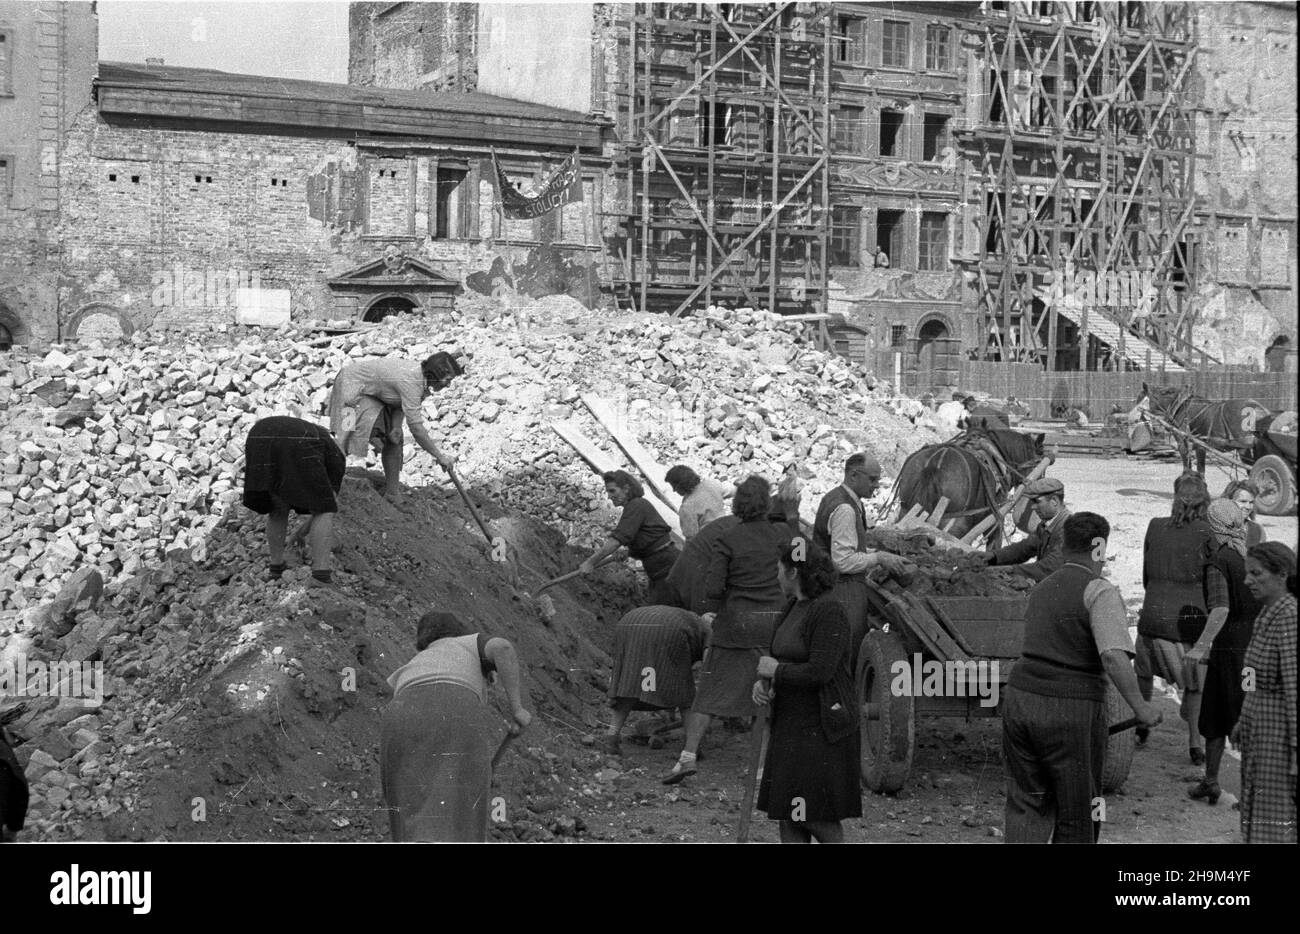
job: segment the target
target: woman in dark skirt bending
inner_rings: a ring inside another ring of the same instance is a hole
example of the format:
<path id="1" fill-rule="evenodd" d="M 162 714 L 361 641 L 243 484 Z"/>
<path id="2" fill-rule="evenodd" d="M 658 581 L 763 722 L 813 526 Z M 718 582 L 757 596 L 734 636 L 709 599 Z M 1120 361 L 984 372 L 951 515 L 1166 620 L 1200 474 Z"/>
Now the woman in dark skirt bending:
<path id="1" fill-rule="evenodd" d="M 860 738 L 853 678 L 850 668 L 850 626 L 843 607 L 829 596 L 836 577 L 828 555 L 814 543 L 795 538 L 782 552 L 779 567 L 780 588 L 795 602 L 776 628 L 771 655 L 759 659 L 753 698 L 757 704 L 772 704 L 769 744 L 757 806 L 779 823 L 782 843 L 843 842 L 842 819 L 861 817 Z"/>
<path id="2" fill-rule="evenodd" d="M 309 536 L 314 580 L 328 583 L 331 577 L 330 562 L 333 516 L 339 510 L 336 495 L 341 486 L 346 466 L 346 459 L 328 430 L 311 422 L 287 416 L 275 416 L 259 420 L 253 425 L 246 440 L 243 502 L 246 507 L 267 517 L 266 524 L 271 576 L 279 579 L 285 568 L 284 554 L 289 511 L 310 516 L 294 535 L 295 541 Z"/>
<path id="3" fill-rule="evenodd" d="M 691 668 L 703 657 L 708 635 L 708 626 L 701 617 L 685 609 L 659 605 L 631 609 L 616 625 L 614 635 L 613 670 L 608 694 L 613 713 L 611 724 L 602 744 L 603 751 L 619 754 L 621 730 L 632 710 L 688 710 L 696 697 Z"/>

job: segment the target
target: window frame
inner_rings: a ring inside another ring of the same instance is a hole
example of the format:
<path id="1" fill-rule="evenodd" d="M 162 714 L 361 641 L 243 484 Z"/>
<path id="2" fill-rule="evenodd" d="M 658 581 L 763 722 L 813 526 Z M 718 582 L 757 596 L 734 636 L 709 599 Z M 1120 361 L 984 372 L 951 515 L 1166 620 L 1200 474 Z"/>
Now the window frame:
<path id="1" fill-rule="evenodd" d="M 880 67 L 903 70 L 910 70 L 911 44 L 910 21 L 883 19 L 881 23 L 881 56 Z M 894 50 L 897 37 L 891 43 L 890 27 L 901 27 L 903 33 L 901 46 L 903 60 L 901 64 L 887 60 L 887 51 Z"/>
<path id="2" fill-rule="evenodd" d="M 828 243 L 828 265 L 856 268 L 861 267 L 862 220 L 863 208 L 858 205 L 840 204 L 831 206 L 830 237 Z M 852 223 L 837 223 L 837 217 L 841 217 L 846 213 L 851 217 Z M 836 262 L 839 255 L 847 255 L 849 262 Z M 848 231 L 847 240 L 844 232 Z"/>
<path id="3" fill-rule="evenodd" d="M 836 30 L 844 25 L 844 31 L 835 33 L 835 48 L 833 52 L 833 64 L 865 66 L 867 59 L 867 42 L 866 21 L 863 17 L 844 14 L 837 14 Z"/>
<path id="4" fill-rule="evenodd" d="M 891 324 L 889 332 L 889 344 L 890 348 L 902 348 L 906 346 L 908 328 L 906 324 Z"/>
<path id="5" fill-rule="evenodd" d="M 854 105 L 840 105 L 832 115 L 832 144 L 843 154 L 864 155 L 866 107 Z M 854 122 L 848 127 L 849 143 L 844 142 L 843 121 L 848 117 Z"/>
<path id="6" fill-rule="evenodd" d="M 921 211 L 918 223 L 917 270 L 921 272 L 944 272 L 948 270 L 948 231 L 949 213 L 941 211 Z M 938 230 L 939 236 L 937 241 L 926 238 L 927 230 L 926 219 L 935 217 L 941 218 Z"/>
<path id="7" fill-rule="evenodd" d="M 955 69 L 952 35 L 952 27 L 941 23 L 928 23 L 926 27 L 925 58 L 925 70 L 930 72 L 953 73 Z M 933 40 L 936 35 L 942 35 L 943 40 L 942 44 L 945 60 L 942 64 L 931 62 L 932 51 L 941 45 Z"/>

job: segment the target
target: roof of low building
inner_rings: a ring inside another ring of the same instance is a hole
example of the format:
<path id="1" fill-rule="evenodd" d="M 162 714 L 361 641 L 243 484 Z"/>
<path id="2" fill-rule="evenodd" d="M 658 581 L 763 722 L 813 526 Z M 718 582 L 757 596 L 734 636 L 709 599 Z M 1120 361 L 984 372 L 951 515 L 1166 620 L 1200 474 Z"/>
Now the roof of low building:
<path id="1" fill-rule="evenodd" d="M 275 128 L 311 129 L 322 135 L 356 135 L 419 137 L 464 144 L 482 143 L 562 149 L 601 147 L 602 120 L 569 110 L 473 92 L 426 92 L 230 73 L 212 69 L 100 61 L 95 85 L 100 114 L 171 121 L 193 121 L 205 124 L 223 123 L 242 131 L 274 132 Z"/>

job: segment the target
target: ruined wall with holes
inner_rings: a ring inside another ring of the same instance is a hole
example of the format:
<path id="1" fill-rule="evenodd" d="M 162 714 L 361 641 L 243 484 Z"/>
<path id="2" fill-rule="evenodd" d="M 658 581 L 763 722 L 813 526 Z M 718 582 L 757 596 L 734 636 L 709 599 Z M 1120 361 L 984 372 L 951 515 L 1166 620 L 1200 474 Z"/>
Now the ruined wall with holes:
<path id="1" fill-rule="evenodd" d="M 106 326 L 116 317 L 122 330 L 218 327 L 234 323 L 238 287 L 289 290 L 293 320 L 330 320 L 361 312 L 329 288 L 327 280 L 381 257 L 390 245 L 470 289 L 499 296 L 569 294 L 590 307 L 600 298 L 593 215 L 601 190 L 598 169 L 587 173 L 584 202 L 572 204 L 539 221 L 511 221 L 503 231 L 495 214 L 490 162 L 479 153 L 401 154 L 369 151 L 342 140 L 115 126 L 88 110 L 76 123 L 66 142 L 61 221 L 56 235 L 63 248 L 58 307 L 67 324 Z M 499 148 L 502 163 L 525 189 L 550 173 L 563 157 Z M 436 236 L 435 190 L 438 164 L 460 166 L 454 197 L 448 202 L 447 236 Z"/>
<path id="2" fill-rule="evenodd" d="M 4 47 L 0 67 L 0 175 L 0 323 L 18 343 L 51 341 L 57 338 L 57 281 L 58 243 L 55 230 L 60 206 L 60 182 L 63 172 L 62 136 L 81 112 L 91 107 L 90 88 L 97 62 L 97 20 L 91 3 L 21 2 L 0 1 L 0 30 Z"/>
<path id="3" fill-rule="evenodd" d="M 1296 337 L 1297 281 L 1296 10 L 1290 3 L 1250 2 L 1197 5 L 1199 49 L 1196 78 L 1205 112 L 1197 121 L 1197 148 L 1209 157 L 1198 166 L 1197 192 L 1204 205 L 1198 345 L 1227 363 L 1261 365 L 1264 349 L 1278 333 Z"/>

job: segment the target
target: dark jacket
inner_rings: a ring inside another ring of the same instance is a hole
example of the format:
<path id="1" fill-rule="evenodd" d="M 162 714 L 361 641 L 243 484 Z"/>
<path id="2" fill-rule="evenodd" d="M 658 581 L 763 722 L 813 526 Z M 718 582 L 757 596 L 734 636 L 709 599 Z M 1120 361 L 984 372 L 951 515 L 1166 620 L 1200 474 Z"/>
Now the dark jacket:
<path id="1" fill-rule="evenodd" d="M 1034 560 L 1037 566 L 1032 573 L 1041 580 L 1061 567 L 1064 562 L 1064 523 L 1070 514 L 1068 510 L 1064 509 L 1049 523 L 1040 525 L 1024 539 L 993 551 L 992 565 L 1015 565 Z"/>
<path id="2" fill-rule="evenodd" d="M 1204 627 L 1205 609 L 1203 590 L 1204 559 L 1214 541 L 1213 532 L 1205 520 L 1195 520 L 1181 527 L 1174 527 L 1172 518 L 1157 518 L 1150 521 L 1144 544 L 1143 584 L 1145 592 L 1138 624 L 1139 635 L 1175 642 L 1193 641 Z"/>
<path id="3" fill-rule="evenodd" d="M 829 595 L 824 595 L 807 606 L 797 641 L 790 639 L 791 633 L 782 632 L 775 638 L 772 651 L 779 663 L 773 681 L 778 705 L 783 691 L 814 690 L 818 691 L 821 725 L 828 742 L 834 743 L 850 735 L 858 728 L 859 714 L 853 677 L 850 667 L 851 650 L 849 621 L 842 605 Z M 791 652 L 785 649 L 793 643 L 802 643 L 802 651 Z M 799 604 L 792 604 L 786 612 L 787 617 Z"/>
<path id="4" fill-rule="evenodd" d="M 711 632 L 711 644 L 725 648 L 764 648 L 770 644 L 774 627 L 786 602 L 778 584 L 777 571 L 781 550 L 791 539 L 791 530 L 787 524 L 770 522 L 766 516 L 735 524 L 718 537 L 712 548 L 707 576 L 704 612 L 717 612 Z"/>

